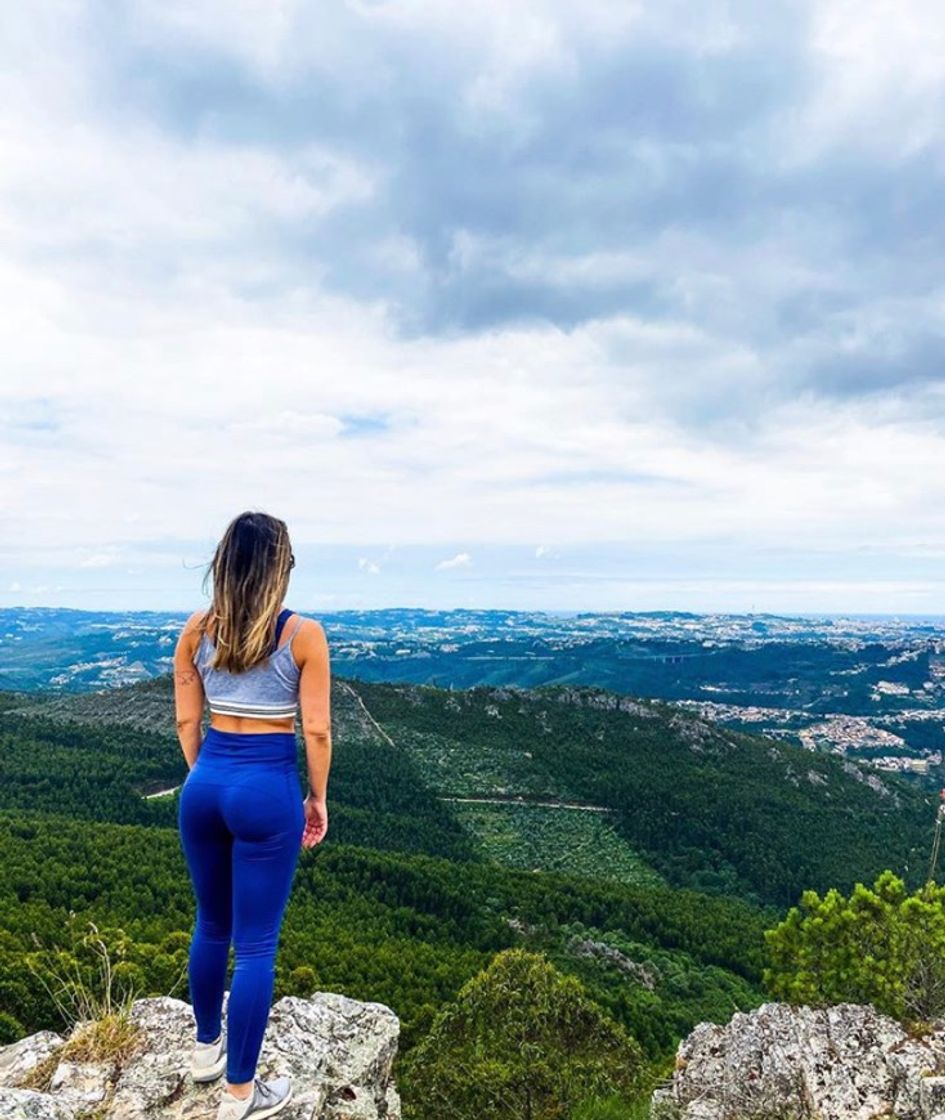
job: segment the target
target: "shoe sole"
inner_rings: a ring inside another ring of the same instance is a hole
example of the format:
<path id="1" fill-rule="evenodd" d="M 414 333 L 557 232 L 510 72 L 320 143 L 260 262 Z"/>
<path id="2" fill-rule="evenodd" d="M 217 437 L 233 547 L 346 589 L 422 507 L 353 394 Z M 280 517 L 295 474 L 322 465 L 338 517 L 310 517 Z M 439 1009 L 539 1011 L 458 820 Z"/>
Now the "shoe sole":
<path id="1" fill-rule="evenodd" d="M 193 1080 L 198 1083 L 206 1083 L 216 1080 L 222 1075 L 226 1068 L 227 1058 L 225 1050 L 219 1060 L 212 1066 L 199 1068 L 191 1067 L 191 1076 Z"/>

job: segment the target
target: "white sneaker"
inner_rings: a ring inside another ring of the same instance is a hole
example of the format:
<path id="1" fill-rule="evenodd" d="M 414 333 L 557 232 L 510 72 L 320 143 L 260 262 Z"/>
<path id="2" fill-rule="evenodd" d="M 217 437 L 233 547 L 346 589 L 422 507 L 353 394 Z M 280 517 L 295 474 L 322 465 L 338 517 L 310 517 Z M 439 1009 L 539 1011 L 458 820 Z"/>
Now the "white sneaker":
<path id="1" fill-rule="evenodd" d="M 216 1120 L 262 1120 L 275 1115 L 288 1105 L 292 1098 L 292 1087 L 288 1077 L 278 1077 L 268 1082 L 262 1082 L 258 1078 L 254 1079 L 253 1093 L 245 1100 L 237 1099 L 225 1090 L 217 1112 Z"/>
<path id="2" fill-rule="evenodd" d="M 213 1043 L 196 1042 L 192 1052 L 190 1071 L 192 1079 L 196 1082 L 209 1082 L 217 1079 L 225 1070 L 227 1061 L 225 1027 L 218 1041 Z"/>

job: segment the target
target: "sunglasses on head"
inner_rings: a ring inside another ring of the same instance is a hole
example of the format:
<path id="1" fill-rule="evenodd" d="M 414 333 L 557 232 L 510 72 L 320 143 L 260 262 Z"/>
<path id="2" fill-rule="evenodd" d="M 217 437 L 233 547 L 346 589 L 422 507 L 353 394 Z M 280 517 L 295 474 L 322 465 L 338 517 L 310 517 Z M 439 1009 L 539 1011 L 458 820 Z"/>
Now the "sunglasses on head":
<path id="1" fill-rule="evenodd" d="M 288 566 L 290 570 L 295 566 L 295 560 L 294 555 L 290 553 L 289 564 Z"/>

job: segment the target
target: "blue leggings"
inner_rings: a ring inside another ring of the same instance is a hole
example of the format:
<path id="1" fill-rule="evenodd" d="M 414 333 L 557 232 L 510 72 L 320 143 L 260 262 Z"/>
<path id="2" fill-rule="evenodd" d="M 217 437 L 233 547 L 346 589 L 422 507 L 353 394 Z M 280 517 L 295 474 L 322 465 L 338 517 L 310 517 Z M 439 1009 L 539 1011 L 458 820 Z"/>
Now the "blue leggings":
<path id="1" fill-rule="evenodd" d="M 235 949 L 235 963 L 227 1011 L 227 1081 L 240 1084 L 253 1079 L 269 1015 L 274 983 L 274 966 L 281 925 L 301 847 L 305 816 L 296 762 L 295 733 L 235 733 L 209 727 L 196 760 L 180 791 L 178 819 L 181 842 L 198 904 L 189 955 L 189 983 L 199 1042 L 213 1042 L 219 1037 L 230 939 Z"/>

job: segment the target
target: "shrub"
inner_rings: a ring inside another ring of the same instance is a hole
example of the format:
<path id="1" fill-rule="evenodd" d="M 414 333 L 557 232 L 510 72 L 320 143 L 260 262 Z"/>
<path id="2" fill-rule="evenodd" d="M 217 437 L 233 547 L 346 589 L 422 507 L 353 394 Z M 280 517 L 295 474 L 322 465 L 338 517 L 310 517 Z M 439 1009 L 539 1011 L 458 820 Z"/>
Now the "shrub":
<path id="1" fill-rule="evenodd" d="M 410 1089 L 404 1100 L 424 1101 L 424 1115 L 450 1116 L 451 1120 L 564 1120 L 580 1101 L 615 1094 L 630 1096 L 641 1089 L 644 1064 L 639 1044 L 587 996 L 579 980 L 559 972 L 540 954 L 510 948 L 497 954 L 486 969 L 469 980 L 434 1020 L 430 1031 L 406 1060 L 401 1082 Z"/>
<path id="2" fill-rule="evenodd" d="M 858 882 L 848 898 L 833 888 L 821 898 L 815 891 L 805 891 L 800 901 L 777 926 L 764 932 L 769 962 L 762 980 L 772 996 L 794 1003 L 821 1005 L 846 1001 L 872 1004 L 880 1011 L 901 1020 L 929 1020 L 945 1013 L 945 887 L 930 882 L 912 894 L 891 870 L 881 872 L 872 889 Z"/>

